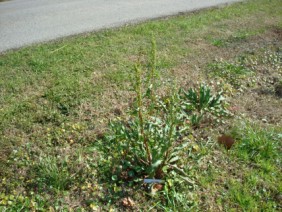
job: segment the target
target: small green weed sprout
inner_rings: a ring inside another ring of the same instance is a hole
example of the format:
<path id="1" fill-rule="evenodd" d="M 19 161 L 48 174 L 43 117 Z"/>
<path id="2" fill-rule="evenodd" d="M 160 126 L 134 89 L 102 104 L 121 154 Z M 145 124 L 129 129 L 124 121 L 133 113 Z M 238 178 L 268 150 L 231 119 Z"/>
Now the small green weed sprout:
<path id="1" fill-rule="evenodd" d="M 222 47 L 226 45 L 225 40 L 223 39 L 214 39 L 211 41 L 212 45 L 219 47 Z"/>

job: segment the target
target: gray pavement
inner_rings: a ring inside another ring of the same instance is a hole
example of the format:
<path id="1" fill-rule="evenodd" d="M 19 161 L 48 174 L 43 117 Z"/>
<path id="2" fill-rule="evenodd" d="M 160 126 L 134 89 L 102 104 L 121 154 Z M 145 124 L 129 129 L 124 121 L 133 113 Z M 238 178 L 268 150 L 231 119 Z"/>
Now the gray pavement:
<path id="1" fill-rule="evenodd" d="M 11 49 L 18 48 L 32 44 L 56 39 L 61 37 L 107 28 L 119 26 L 129 23 L 175 14 L 218 5 L 222 4 L 235 2 L 240 0 L 13 0 L 9 1 L 0 2 L 0 53 Z"/>

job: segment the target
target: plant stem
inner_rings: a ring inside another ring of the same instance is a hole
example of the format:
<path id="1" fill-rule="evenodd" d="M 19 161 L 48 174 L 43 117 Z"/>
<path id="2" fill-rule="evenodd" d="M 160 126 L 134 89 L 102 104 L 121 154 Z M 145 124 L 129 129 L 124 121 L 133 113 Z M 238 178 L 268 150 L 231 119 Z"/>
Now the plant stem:
<path id="1" fill-rule="evenodd" d="M 152 85 L 151 96 L 151 97 L 154 102 L 154 95 L 153 91 L 155 91 L 156 87 L 155 81 L 156 75 L 156 42 L 154 36 L 152 36 L 152 42 L 151 40 L 152 45 L 151 54 L 151 73 L 150 80 Z"/>
<path id="2" fill-rule="evenodd" d="M 168 143 L 169 141 L 168 147 L 163 160 L 159 167 L 157 168 L 156 172 L 157 176 L 158 174 L 159 176 L 162 171 L 162 169 L 165 165 L 168 159 L 171 154 L 172 149 L 173 145 L 172 144 L 173 140 L 172 139 L 174 127 L 175 127 L 176 123 L 175 111 L 173 110 L 175 109 L 173 105 L 175 100 L 174 95 L 171 99 L 169 107 L 169 113 L 170 125 L 169 129 L 168 138 L 167 137 Z M 175 92 L 174 90 L 173 93 Z"/>
<path id="3" fill-rule="evenodd" d="M 148 139 L 146 135 L 145 134 L 144 129 L 144 125 L 142 109 L 143 108 L 142 97 L 142 82 L 141 80 L 142 74 L 140 69 L 136 64 L 135 68 L 136 74 L 136 78 L 137 82 L 136 83 L 136 89 L 137 98 L 138 110 L 138 114 L 140 125 L 140 133 L 143 138 L 143 144 L 144 144 L 147 155 L 147 159 L 150 165 L 151 165 L 152 161 L 152 155 L 151 155 L 148 143 Z"/>

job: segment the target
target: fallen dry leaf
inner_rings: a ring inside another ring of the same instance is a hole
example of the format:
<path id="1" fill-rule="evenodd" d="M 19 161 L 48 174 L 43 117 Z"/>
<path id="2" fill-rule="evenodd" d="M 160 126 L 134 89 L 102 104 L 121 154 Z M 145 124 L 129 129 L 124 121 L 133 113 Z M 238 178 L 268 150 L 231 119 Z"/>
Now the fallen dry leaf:
<path id="1" fill-rule="evenodd" d="M 163 186 L 162 184 L 154 184 L 151 188 L 151 194 L 152 196 L 156 195 L 157 192 L 161 190 L 162 190 Z"/>
<path id="2" fill-rule="evenodd" d="M 154 190 L 158 191 L 162 190 L 163 186 L 162 184 L 154 184 L 153 187 Z"/>
<path id="3" fill-rule="evenodd" d="M 125 207 L 134 207 L 135 206 L 135 202 L 129 197 L 126 197 L 122 199 L 122 205 Z"/>
<path id="4" fill-rule="evenodd" d="M 235 141 L 231 136 L 227 135 L 223 135 L 219 137 L 218 138 L 218 143 L 222 145 L 224 145 L 224 147 L 228 150 L 232 147 L 235 142 Z"/>

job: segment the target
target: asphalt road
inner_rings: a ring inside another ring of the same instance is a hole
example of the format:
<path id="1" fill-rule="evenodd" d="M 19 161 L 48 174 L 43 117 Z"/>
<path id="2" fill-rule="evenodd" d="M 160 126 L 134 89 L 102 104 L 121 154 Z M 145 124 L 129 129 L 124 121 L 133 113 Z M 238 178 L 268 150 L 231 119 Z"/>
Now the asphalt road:
<path id="1" fill-rule="evenodd" d="M 220 4 L 236 2 L 240 0 L 13 0 L 9 1 L 0 2 L 0 53 L 11 49 L 18 48 L 35 43 L 47 41 L 70 35 L 123 25 L 124 23 L 135 22 L 175 14 L 218 5 Z"/>

